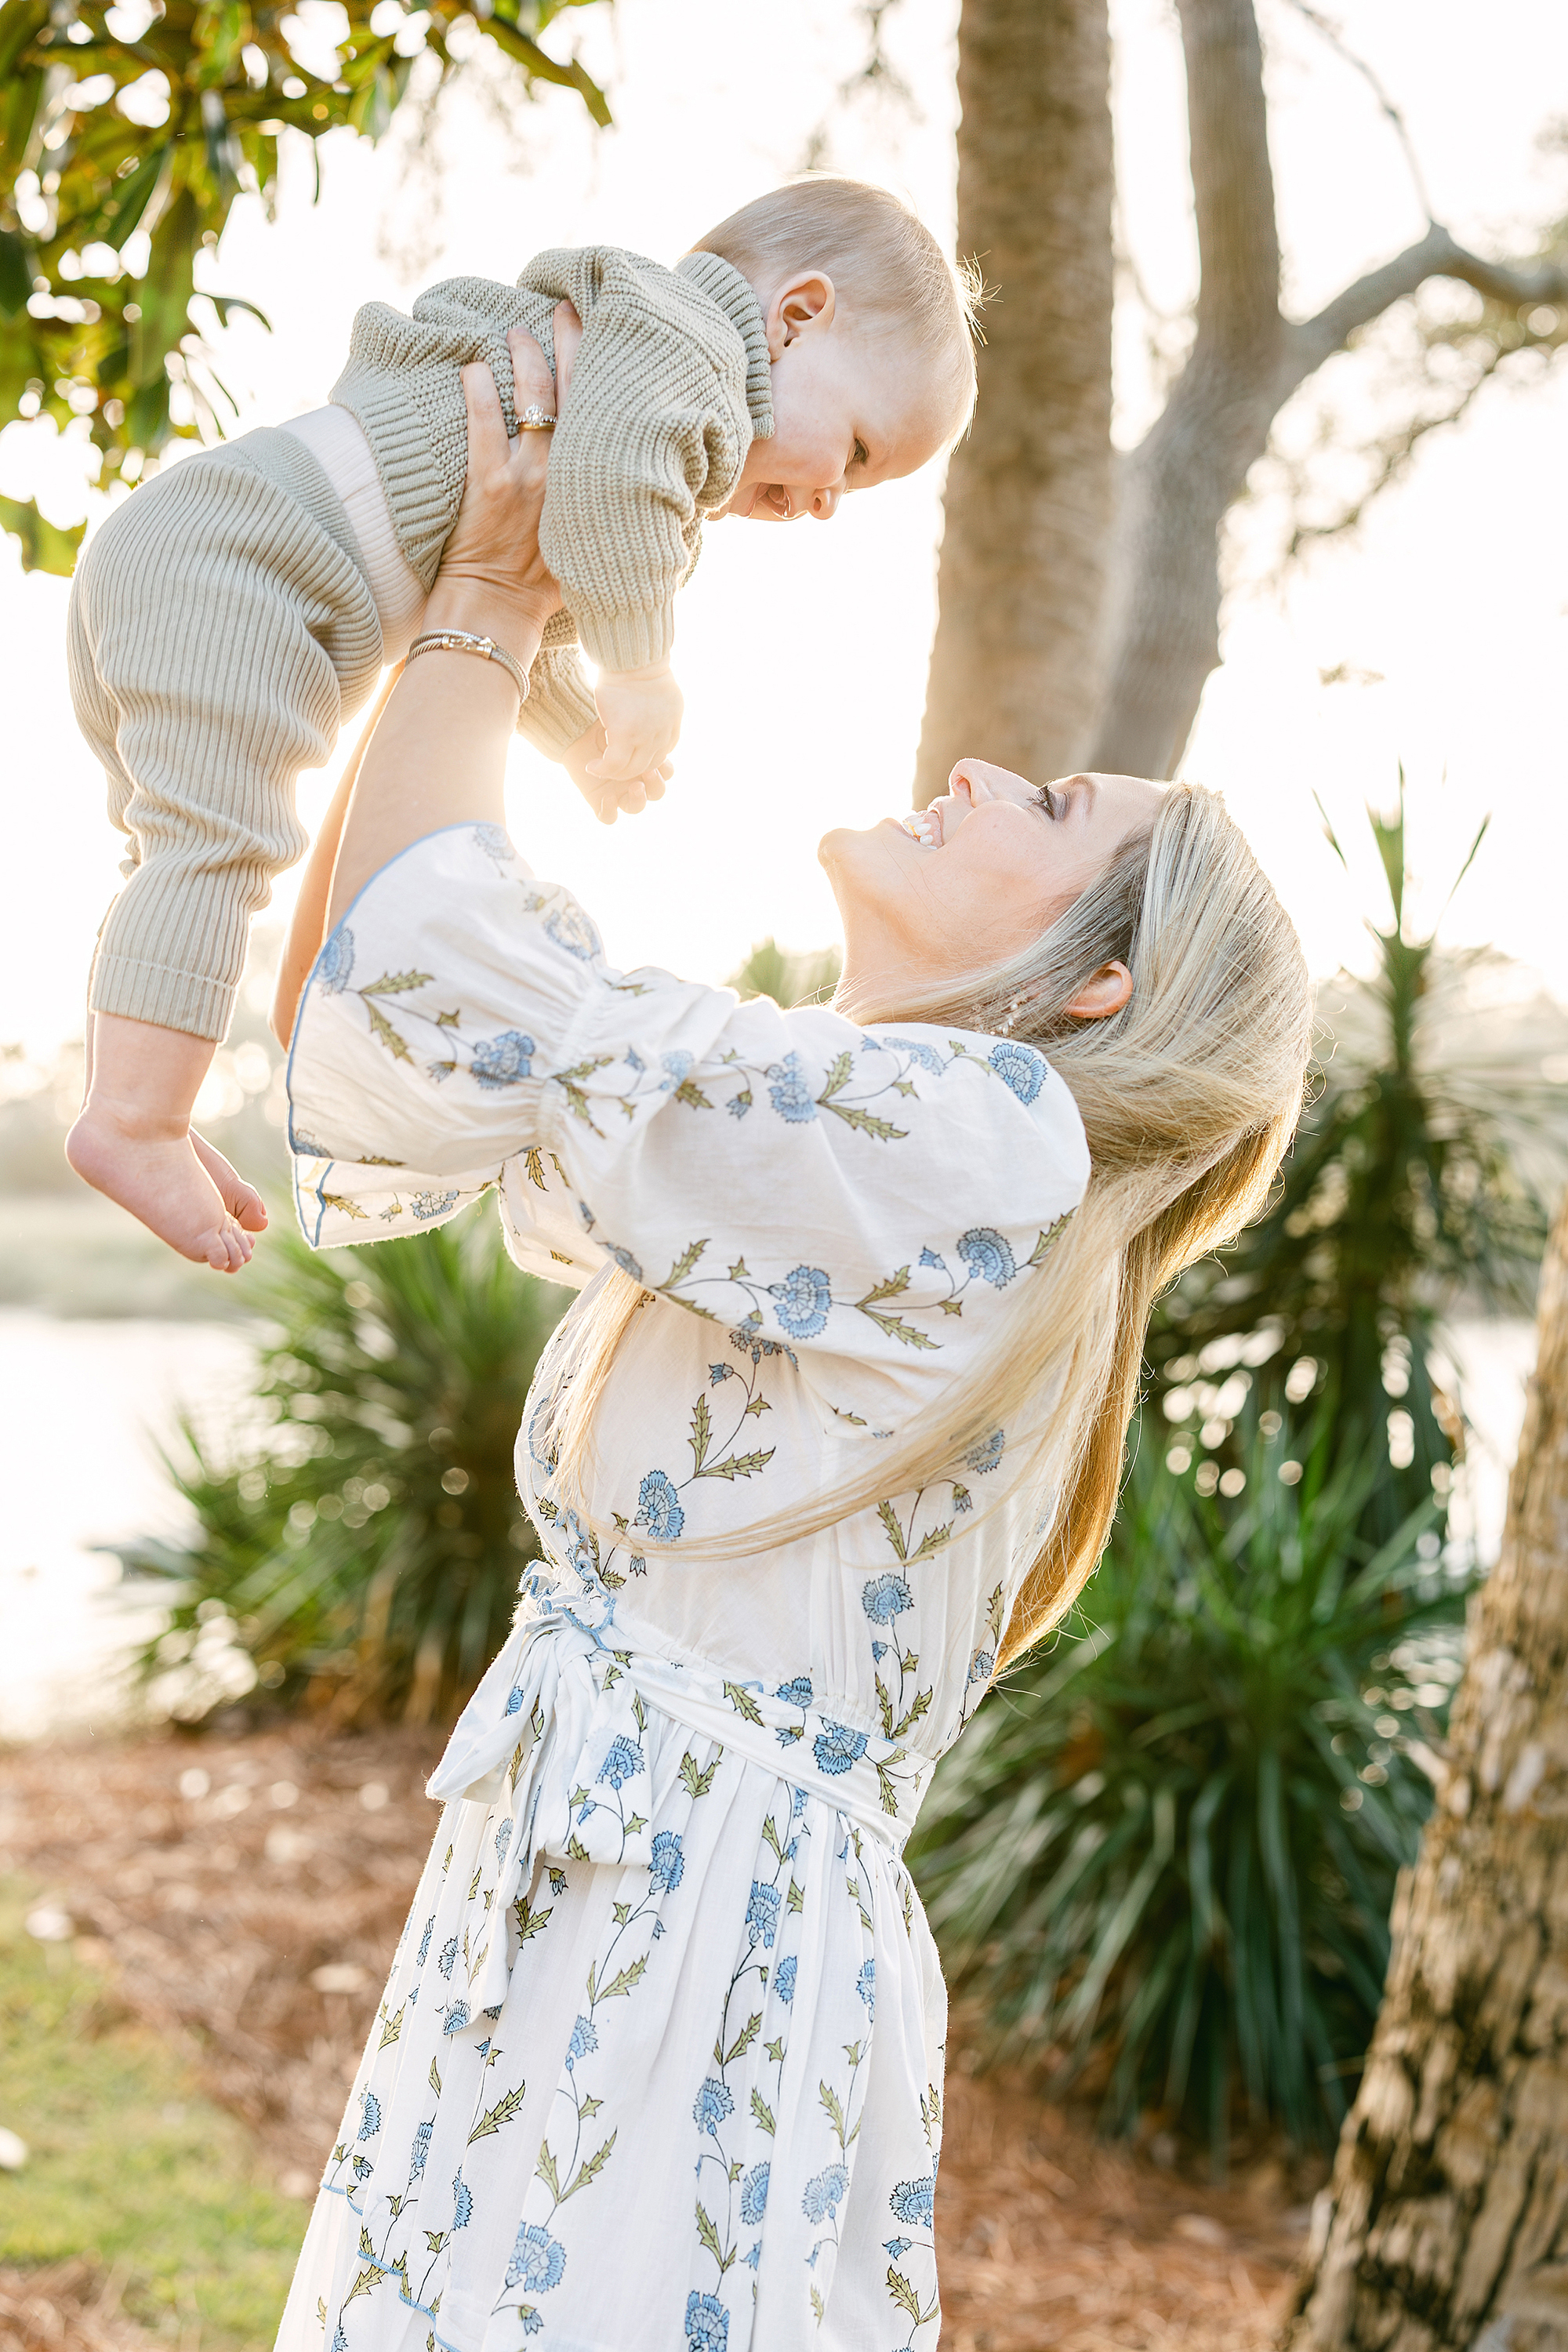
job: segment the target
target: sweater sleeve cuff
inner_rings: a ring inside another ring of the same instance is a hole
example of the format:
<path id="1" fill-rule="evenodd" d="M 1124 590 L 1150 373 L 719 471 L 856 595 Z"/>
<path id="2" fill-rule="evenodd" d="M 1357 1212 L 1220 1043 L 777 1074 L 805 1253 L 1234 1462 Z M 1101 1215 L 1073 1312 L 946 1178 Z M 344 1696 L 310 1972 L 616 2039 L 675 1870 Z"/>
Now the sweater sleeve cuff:
<path id="1" fill-rule="evenodd" d="M 574 646 L 545 646 L 536 657 L 530 674 L 530 692 L 519 713 L 518 731 L 550 759 L 558 760 L 596 722 L 597 714 L 592 692 Z"/>
<path id="2" fill-rule="evenodd" d="M 615 672 L 630 670 L 669 659 L 674 645 L 674 612 L 672 603 L 646 611 L 590 613 L 574 606 L 579 635 L 589 656 L 599 667 Z"/>
<path id="3" fill-rule="evenodd" d="M 197 973 L 100 951 L 94 966 L 89 998 L 90 1011 L 132 1019 L 219 1043 L 226 1035 L 237 992 L 236 984 Z"/>

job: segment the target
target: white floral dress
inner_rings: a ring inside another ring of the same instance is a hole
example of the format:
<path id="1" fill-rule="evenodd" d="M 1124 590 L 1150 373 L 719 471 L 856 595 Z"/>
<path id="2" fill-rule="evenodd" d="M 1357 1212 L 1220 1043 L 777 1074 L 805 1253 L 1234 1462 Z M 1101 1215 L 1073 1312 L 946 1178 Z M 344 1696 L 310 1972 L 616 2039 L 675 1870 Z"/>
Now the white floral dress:
<path id="1" fill-rule="evenodd" d="M 933 2352 L 940 2327 L 932 2230 L 946 2000 L 932 1940 L 900 1854 L 937 1760 L 982 1696 L 1034 1536 L 1007 1485 L 1021 1446 L 999 1431 L 952 1477 L 764 1554 L 682 1560 L 681 1545 L 826 1492 L 968 1367 L 1083 1193 L 1088 1151 L 1068 1088 L 1031 1047 L 913 1024 L 885 1030 L 610 965 L 574 900 L 533 878 L 498 828 L 468 824 L 423 839 L 370 882 L 321 954 L 301 1011 L 289 1071 L 299 1208 L 318 1246 L 419 1230 L 494 1187 L 518 1264 L 579 1286 L 616 1264 L 655 1294 L 624 1339 L 599 1410 L 590 1503 L 602 1542 L 559 1501 L 548 1429 L 560 1350 L 543 1358 L 518 1445 L 519 1484 L 544 1545 L 510 1637 L 459 1723 L 430 1790 L 447 1803 L 313 2214 L 279 2342 L 290 2352 L 782 2352 L 815 2342 L 853 2352 Z"/>

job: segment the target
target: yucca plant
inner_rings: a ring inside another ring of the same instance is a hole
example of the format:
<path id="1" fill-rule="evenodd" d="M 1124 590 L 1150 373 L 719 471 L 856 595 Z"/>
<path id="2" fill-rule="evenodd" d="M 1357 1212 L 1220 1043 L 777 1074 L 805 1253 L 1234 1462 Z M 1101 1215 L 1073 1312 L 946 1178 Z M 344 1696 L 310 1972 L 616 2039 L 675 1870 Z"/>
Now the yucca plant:
<path id="1" fill-rule="evenodd" d="M 1448 951 L 1414 924 L 1403 775 L 1395 812 L 1368 814 L 1389 896 L 1391 921 L 1368 924 L 1377 957 L 1370 978 L 1342 976 L 1320 995 L 1322 1067 L 1268 1213 L 1220 1256 L 1193 1267 L 1155 1313 L 1148 1351 L 1166 1417 L 1191 1429 L 1221 1470 L 1235 1457 L 1229 1432 L 1247 1395 L 1256 1409 L 1282 1411 L 1310 1396 L 1324 1409 L 1335 1450 L 1355 1460 L 1379 1451 L 1384 1472 L 1366 1491 L 1367 1532 L 1382 1541 L 1435 1491 L 1446 1496 L 1459 1423 L 1454 1401 L 1435 1390 L 1430 1358 L 1438 1322 L 1462 1300 L 1479 1311 L 1529 1312 L 1546 1229 L 1546 1207 L 1562 1181 L 1568 1106 L 1562 1084 L 1568 1019 L 1505 960 L 1485 950 Z"/>
<path id="2" fill-rule="evenodd" d="M 1412 1859 L 1431 1792 L 1416 1758 L 1439 1738 L 1458 1664 L 1466 1574 L 1441 1562 L 1430 1497 L 1375 1551 L 1360 1532 L 1377 1461 L 1347 1462 L 1321 1415 L 1305 1447 L 1247 1418 L 1240 1494 L 1208 1494 L 1147 1448 L 1134 1465 L 1113 1539 L 1073 1626 L 1007 1679 L 940 1769 L 910 1853 L 950 1975 L 979 2017 L 989 2055 L 1045 2061 L 1055 2087 L 1098 2088 L 1112 2128 L 1155 2109 L 1207 2136 L 1218 2167 L 1237 2116 L 1284 2126 L 1297 2143 L 1326 2139 L 1337 2126 L 1380 1999 L 1395 1871 Z"/>
<path id="3" fill-rule="evenodd" d="M 199 1522 L 188 1549 L 148 1542 L 121 1549 L 128 1569 L 177 1579 L 168 1632 L 150 1645 L 142 1664 L 150 1675 L 177 1664 L 219 1610 L 279 1699 L 324 1701 L 337 1720 L 391 1715 L 422 1721 L 451 1716 L 475 1685 L 508 1632 L 522 1566 L 537 1546 L 515 1491 L 512 1452 L 537 1356 L 571 1294 L 521 1275 L 505 1255 L 492 1202 L 428 1234 L 313 1255 L 296 1236 L 274 1234 L 258 1267 L 258 1304 L 281 1331 L 259 1349 L 258 1433 L 239 1448 L 188 1418 L 169 1473 Z"/>

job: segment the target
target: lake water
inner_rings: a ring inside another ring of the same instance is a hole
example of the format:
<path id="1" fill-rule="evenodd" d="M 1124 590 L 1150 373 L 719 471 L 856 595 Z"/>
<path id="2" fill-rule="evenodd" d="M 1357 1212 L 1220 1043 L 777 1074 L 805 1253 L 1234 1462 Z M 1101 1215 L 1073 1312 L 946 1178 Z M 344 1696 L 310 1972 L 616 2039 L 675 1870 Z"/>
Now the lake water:
<path id="1" fill-rule="evenodd" d="M 0 1521 L 0 1738 L 32 1739 L 51 1729 L 111 1723 L 124 1709 L 123 1660 L 163 1614 L 143 1583 L 121 1584 L 119 1562 L 95 1546 L 147 1535 L 177 1539 L 187 1530 L 186 1515 L 157 1457 L 158 1443 L 173 1444 L 183 1408 L 212 1432 L 244 1423 L 254 1355 L 242 1328 L 211 1323 L 58 1318 L 28 1309 L 0 1309 L 0 1444 L 6 1508 Z M 1535 1338 L 1527 1322 L 1458 1324 L 1447 1340 L 1475 1433 L 1460 1507 L 1487 1558 L 1495 1557 Z"/>

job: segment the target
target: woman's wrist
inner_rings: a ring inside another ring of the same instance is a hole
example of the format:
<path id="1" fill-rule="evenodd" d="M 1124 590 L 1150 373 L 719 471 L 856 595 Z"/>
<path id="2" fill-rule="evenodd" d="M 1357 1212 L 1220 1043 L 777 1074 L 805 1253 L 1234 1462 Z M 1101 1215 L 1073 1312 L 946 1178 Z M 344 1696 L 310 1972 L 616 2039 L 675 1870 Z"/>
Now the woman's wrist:
<path id="1" fill-rule="evenodd" d="M 542 610 L 541 598 L 462 575 L 453 578 L 438 576 L 419 625 L 420 635 L 451 629 L 492 639 L 514 658 L 525 672 L 532 667 L 550 612 Z"/>

